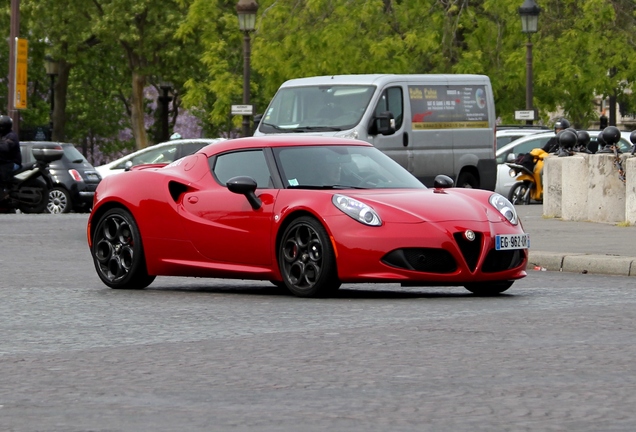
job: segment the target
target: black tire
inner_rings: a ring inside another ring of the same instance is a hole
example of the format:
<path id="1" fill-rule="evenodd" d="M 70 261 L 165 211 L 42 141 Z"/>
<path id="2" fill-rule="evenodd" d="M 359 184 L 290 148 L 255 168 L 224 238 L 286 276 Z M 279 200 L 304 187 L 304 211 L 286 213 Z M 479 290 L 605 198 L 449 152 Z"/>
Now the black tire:
<path id="1" fill-rule="evenodd" d="M 479 183 L 476 178 L 472 173 L 468 172 L 461 172 L 457 178 L 456 187 L 465 188 L 471 188 L 475 189 L 479 188 Z"/>
<path id="2" fill-rule="evenodd" d="M 288 290 L 298 297 L 313 297 L 322 296 L 336 291 L 341 284 L 337 277 L 337 270 L 335 256 L 331 242 L 324 227 L 314 218 L 306 216 L 302 216 L 290 223 L 282 235 L 278 253 L 279 266 L 284 283 Z"/>
<path id="3" fill-rule="evenodd" d="M 508 200 L 514 205 L 530 205 L 530 199 L 532 183 L 523 181 L 514 184 L 510 190 L 508 196 Z"/>
<path id="4" fill-rule="evenodd" d="M 53 188 L 49 191 L 49 198 L 45 212 L 53 214 L 60 214 L 69 213 L 72 208 L 72 203 L 71 198 L 69 192 L 65 188 L 57 186 Z"/>
<path id="5" fill-rule="evenodd" d="M 48 185 L 43 181 L 39 181 L 38 178 L 31 178 L 23 183 L 18 190 L 17 195 L 13 196 L 17 201 L 16 207 L 23 213 L 29 214 L 42 213 L 46 208 L 48 202 L 49 190 Z"/>
<path id="6" fill-rule="evenodd" d="M 114 289 L 142 289 L 154 282 L 155 276 L 148 275 L 140 232 L 132 215 L 124 209 L 116 208 L 108 211 L 99 218 L 95 225 L 96 226 L 93 236 L 93 244 L 91 252 L 98 275 L 104 284 Z"/>
<path id="7" fill-rule="evenodd" d="M 467 290 L 476 295 L 483 296 L 494 296 L 500 294 L 508 289 L 513 285 L 514 281 L 500 281 L 502 282 L 479 283 L 468 284 L 464 286 Z"/>

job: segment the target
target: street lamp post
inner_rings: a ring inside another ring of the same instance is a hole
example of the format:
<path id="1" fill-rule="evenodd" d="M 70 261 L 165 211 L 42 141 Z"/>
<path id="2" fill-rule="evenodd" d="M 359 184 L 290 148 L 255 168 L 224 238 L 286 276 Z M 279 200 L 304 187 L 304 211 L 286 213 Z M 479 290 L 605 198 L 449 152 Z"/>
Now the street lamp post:
<path id="1" fill-rule="evenodd" d="M 58 68 L 58 64 L 51 56 L 47 55 L 45 58 L 45 69 L 47 74 L 50 78 L 50 122 L 49 126 L 50 130 L 50 140 L 53 141 L 53 130 L 54 124 L 53 120 L 54 116 L 54 106 L 55 108 L 54 97 L 55 93 L 54 91 L 55 81 L 55 77 L 59 74 Z"/>
<path id="2" fill-rule="evenodd" d="M 525 0 L 521 7 L 519 7 L 518 11 L 521 18 L 522 26 L 522 32 L 527 34 L 526 53 L 526 110 L 533 110 L 533 87 L 532 48 L 531 35 L 537 32 L 538 18 L 541 10 L 534 0 Z M 527 120 L 526 124 L 531 125 L 533 124 L 533 120 Z"/>
<path id="3" fill-rule="evenodd" d="M 172 98 L 169 94 L 172 89 L 172 85 L 169 83 L 163 83 L 159 86 L 163 94 L 158 97 L 158 100 L 161 106 L 161 122 L 160 141 L 163 142 L 168 141 L 169 137 L 169 104 L 172 100 Z"/>
<path id="4" fill-rule="evenodd" d="M 250 33 L 255 30 L 256 14 L 259 7 L 255 0 L 239 0 L 236 7 L 240 30 L 244 32 L 243 45 L 244 62 L 243 73 L 243 105 L 249 105 L 250 101 Z M 250 135 L 250 114 L 243 114 L 242 135 L 245 137 Z"/>

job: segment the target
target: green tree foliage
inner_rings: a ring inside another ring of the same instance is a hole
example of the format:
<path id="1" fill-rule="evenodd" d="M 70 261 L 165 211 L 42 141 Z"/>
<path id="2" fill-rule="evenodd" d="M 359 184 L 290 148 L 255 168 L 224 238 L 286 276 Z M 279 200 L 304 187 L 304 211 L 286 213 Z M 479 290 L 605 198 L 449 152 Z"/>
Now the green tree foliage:
<path id="1" fill-rule="evenodd" d="M 536 0 L 542 10 L 539 20 L 539 31 L 528 38 L 522 31 L 518 9 L 524 0 L 264 0 L 259 3 L 257 27 L 251 35 L 251 101 L 261 113 L 281 83 L 288 79 L 314 75 L 370 73 L 476 73 L 491 76 L 498 114 L 503 122 L 513 122 L 514 110 L 525 109 L 526 75 L 526 43 L 533 43 L 534 103 L 544 123 L 550 124 L 561 111 L 579 127 L 585 127 L 599 116 L 599 107 L 594 104 L 595 95 L 615 97 L 633 110 L 636 103 L 632 86 L 636 79 L 636 3 L 632 0 Z M 140 121 L 153 109 L 142 89 L 169 80 L 175 89 L 175 99 L 204 119 L 209 134 L 228 134 L 239 129 L 242 117 L 230 115 L 230 105 L 242 102 L 243 82 L 243 35 L 238 28 L 235 0 L 22 0 L 22 34 L 28 34 L 35 64 L 47 51 L 64 62 L 67 82 L 62 75 L 55 90 L 58 97 L 66 96 L 64 111 L 69 135 L 82 137 L 115 136 L 115 130 L 132 126 L 138 148 L 148 144 L 148 125 Z M 47 77 L 30 64 L 31 95 L 27 117 L 46 118 Z M 2 5 L 0 20 L 8 24 L 9 5 Z"/>

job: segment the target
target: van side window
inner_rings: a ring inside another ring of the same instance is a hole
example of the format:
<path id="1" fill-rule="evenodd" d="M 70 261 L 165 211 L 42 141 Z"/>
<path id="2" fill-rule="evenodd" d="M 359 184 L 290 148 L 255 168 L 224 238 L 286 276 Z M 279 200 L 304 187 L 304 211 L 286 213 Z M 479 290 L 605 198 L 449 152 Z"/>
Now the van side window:
<path id="1" fill-rule="evenodd" d="M 375 115 L 379 114 L 383 112 L 390 111 L 393 115 L 395 119 L 395 130 L 399 130 L 401 128 L 403 120 L 403 95 L 401 87 L 392 87 L 384 90 L 375 109 Z"/>

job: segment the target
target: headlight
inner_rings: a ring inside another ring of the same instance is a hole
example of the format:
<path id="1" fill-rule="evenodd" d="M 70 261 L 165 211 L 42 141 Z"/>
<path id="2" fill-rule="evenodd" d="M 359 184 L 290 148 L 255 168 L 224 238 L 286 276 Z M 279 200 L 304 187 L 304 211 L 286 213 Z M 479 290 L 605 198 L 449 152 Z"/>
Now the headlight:
<path id="1" fill-rule="evenodd" d="M 382 222 L 378 214 L 369 206 L 355 199 L 339 194 L 335 194 L 332 199 L 332 203 L 340 210 L 355 220 L 366 225 L 373 226 L 381 226 Z"/>
<path id="2" fill-rule="evenodd" d="M 509 200 L 497 193 L 495 193 L 490 196 L 489 200 L 490 204 L 498 210 L 511 224 L 516 225 L 518 224 L 518 218 L 515 207 L 511 204 Z"/>
<path id="3" fill-rule="evenodd" d="M 509 171 L 509 176 L 513 178 L 517 177 L 517 171 L 511 168 Z"/>

